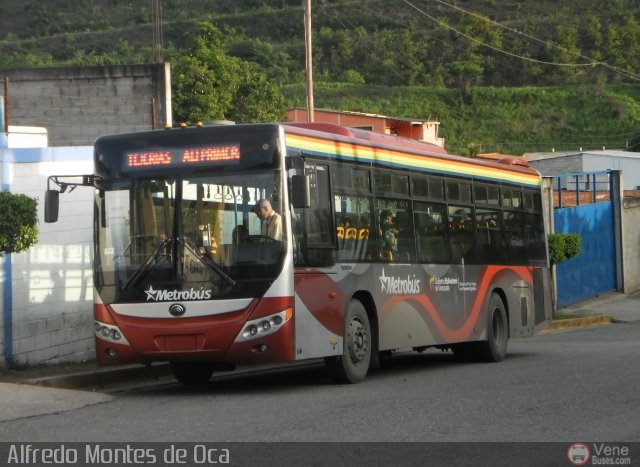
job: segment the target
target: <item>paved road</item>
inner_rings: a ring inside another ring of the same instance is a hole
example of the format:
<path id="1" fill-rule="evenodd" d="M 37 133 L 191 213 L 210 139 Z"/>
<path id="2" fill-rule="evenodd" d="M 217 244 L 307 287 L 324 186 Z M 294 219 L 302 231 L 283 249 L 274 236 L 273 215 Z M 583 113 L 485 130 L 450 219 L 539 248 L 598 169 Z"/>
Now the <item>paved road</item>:
<path id="1" fill-rule="evenodd" d="M 359 385 L 336 385 L 331 383 L 321 365 L 304 368 L 214 379 L 207 387 L 191 390 L 171 382 L 162 382 L 125 390 L 93 400 L 75 407 L 62 404 L 59 398 L 60 390 L 38 388 L 40 401 L 49 403 L 51 414 L 43 415 L 25 412 L 29 418 L 0 421 L 0 438 L 4 441 L 171 441 L 554 441 L 601 440 L 627 442 L 640 441 L 640 375 L 636 370 L 640 354 L 640 323 L 610 325 L 548 334 L 525 340 L 512 340 L 508 358 L 500 364 L 456 363 L 449 353 L 432 352 L 397 356 Z M 68 400 L 79 400 L 78 393 L 68 394 Z"/>
<path id="2" fill-rule="evenodd" d="M 0 393 L 2 397 L 0 404 L 0 422 L 30 417 L 35 417 L 58 412 L 68 411 L 113 400 L 113 397 L 106 394 L 92 392 L 39 387 L 0 383 Z"/>

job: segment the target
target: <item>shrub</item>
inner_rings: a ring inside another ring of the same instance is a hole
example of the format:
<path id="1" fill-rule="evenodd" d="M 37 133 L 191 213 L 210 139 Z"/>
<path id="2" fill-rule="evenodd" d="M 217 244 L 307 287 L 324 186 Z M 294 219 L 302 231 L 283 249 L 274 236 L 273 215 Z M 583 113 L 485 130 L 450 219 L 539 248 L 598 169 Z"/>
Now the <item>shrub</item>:
<path id="1" fill-rule="evenodd" d="M 558 264 L 564 261 L 578 256 L 581 252 L 581 238 L 579 234 L 565 234 L 558 233 L 549 235 L 549 255 L 551 264 Z"/>
<path id="2" fill-rule="evenodd" d="M 36 200 L 25 195 L 20 194 L 16 195 L 9 192 L 0 192 L 0 254 L 19 252 L 26 250 L 36 243 L 38 238 L 37 216 L 36 212 L 37 204 Z"/>

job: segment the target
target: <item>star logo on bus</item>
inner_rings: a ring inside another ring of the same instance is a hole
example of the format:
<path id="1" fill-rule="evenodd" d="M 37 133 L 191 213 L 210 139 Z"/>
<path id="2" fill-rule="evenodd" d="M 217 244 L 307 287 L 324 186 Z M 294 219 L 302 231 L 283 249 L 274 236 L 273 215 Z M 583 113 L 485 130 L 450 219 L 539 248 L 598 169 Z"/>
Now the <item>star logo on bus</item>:
<path id="1" fill-rule="evenodd" d="M 149 289 L 145 290 L 145 292 L 147 295 L 147 301 L 152 300 L 156 301 L 157 299 L 157 297 L 158 291 L 154 290 L 153 289 L 151 285 L 150 284 Z"/>
<path id="2" fill-rule="evenodd" d="M 385 291 L 389 290 L 389 282 L 390 278 L 385 275 L 384 267 L 382 270 L 382 274 L 379 278 L 379 279 L 381 283 L 381 292 L 385 292 Z"/>

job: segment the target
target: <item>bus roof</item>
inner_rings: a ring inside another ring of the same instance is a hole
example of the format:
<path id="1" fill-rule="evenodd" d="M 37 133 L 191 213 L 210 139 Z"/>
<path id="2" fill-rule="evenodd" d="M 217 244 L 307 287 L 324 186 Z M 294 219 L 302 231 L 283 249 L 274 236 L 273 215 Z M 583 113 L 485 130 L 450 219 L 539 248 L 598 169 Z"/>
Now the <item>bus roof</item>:
<path id="1" fill-rule="evenodd" d="M 283 124 L 287 147 L 310 154 L 347 161 L 354 161 L 377 164 L 394 168 L 402 168 L 448 175 L 507 182 L 520 185 L 539 186 L 542 181 L 539 172 L 525 165 L 518 163 L 511 159 L 496 162 L 480 160 L 448 154 L 445 149 L 434 144 L 392 135 L 379 134 L 365 130 L 344 127 L 336 124 L 302 122 Z"/>

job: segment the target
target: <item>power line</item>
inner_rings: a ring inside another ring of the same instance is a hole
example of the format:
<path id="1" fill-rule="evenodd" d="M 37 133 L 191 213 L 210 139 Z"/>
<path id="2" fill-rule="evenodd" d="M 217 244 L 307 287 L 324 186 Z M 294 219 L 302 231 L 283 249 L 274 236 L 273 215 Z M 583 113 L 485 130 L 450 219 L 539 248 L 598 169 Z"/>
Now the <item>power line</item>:
<path id="1" fill-rule="evenodd" d="M 527 61 L 548 65 L 571 67 L 593 67 L 598 64 L 597 62 L 583 63 L 561 63 L 545 61 L 512 53 L 483 42 L 445 23 L 430 15 L 407 0 L 402 1 L 423 15 L 441 26 L 454 32 L 480 45 L 488 48 L 500 53 Z"/>
<path id="2" fill-rule="evenodd" d="M 590 65 L 594 66 L 599 65 L 609 69 L 628 78 L 636 80 L 640 80 L 640 74 L 627 71 L 592 58 L 550 42 L 525 33 L 497 22 L 488 18 L 466 10 L 456 5 L 450 4 L 442 0 L 432 0 L 441 4 L 459 11 L 463 13 L 485 21 L 489 21 L 493 25 L 504 29 L 527 38 L 576 56 L 583 59 L 591 61 L 589 64 L 575 64 L 575 66 L 581 66 Z M 520 58 L 527 59 L 527 57 L 520 56 Z M 563 64 L 554 64 L 558 66 Z"/>

